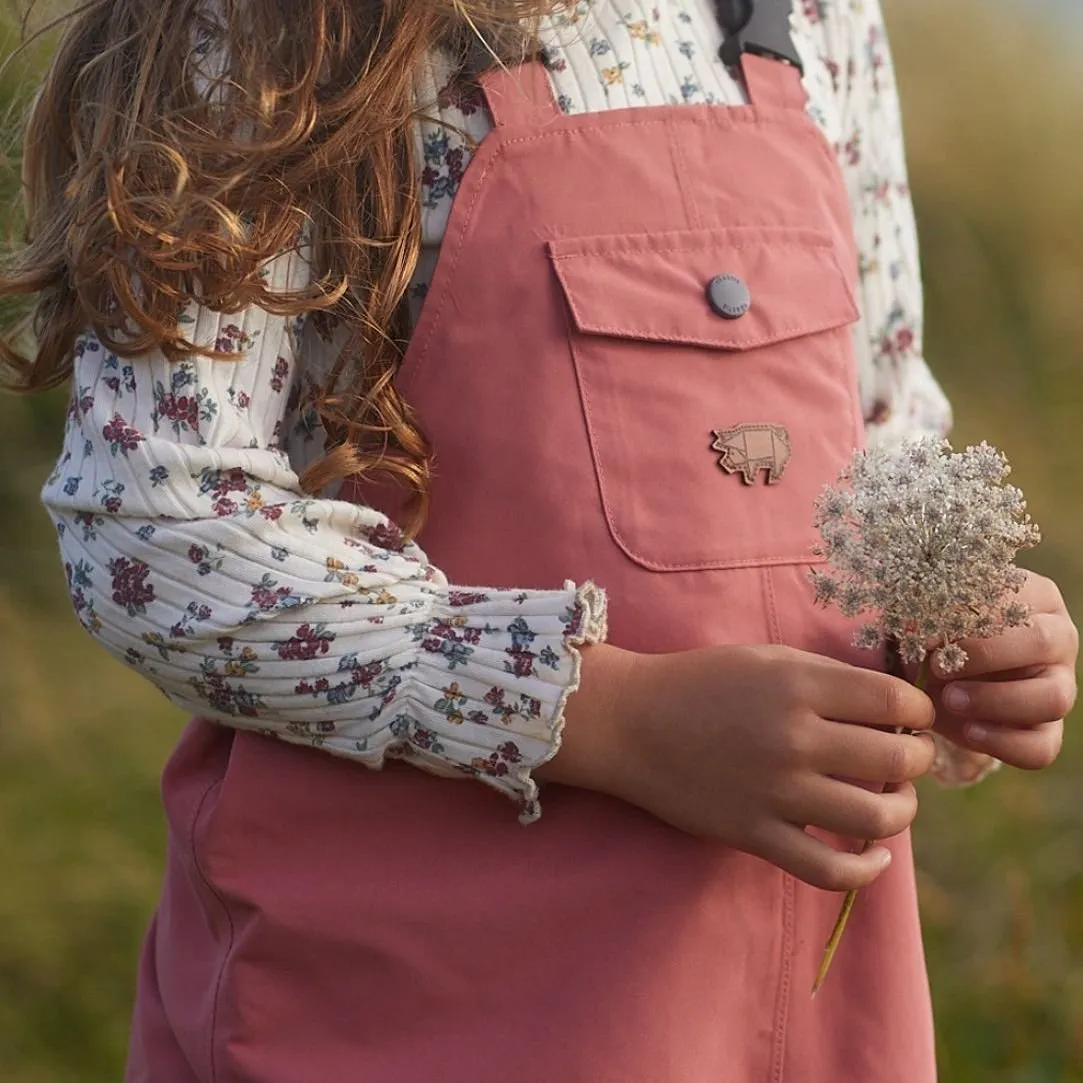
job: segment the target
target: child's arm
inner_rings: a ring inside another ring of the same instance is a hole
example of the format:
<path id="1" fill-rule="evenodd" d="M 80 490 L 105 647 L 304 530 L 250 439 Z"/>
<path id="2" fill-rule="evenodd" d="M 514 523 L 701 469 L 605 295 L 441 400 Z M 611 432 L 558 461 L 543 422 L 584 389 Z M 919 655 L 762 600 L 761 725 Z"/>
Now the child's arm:
<path id="1" fill-rule="evenodd" d="M 79 340 L 63 455 L 42 496 L 56 524 L 77 616 L 98 641 L 188 711 L 240 728 L 258 729 L 375 767 L 396 756 L 440 775 L 477 776 L 518 800 L 526 820 L 538 815 L 532 769 L 552 756 L 559 742 L 564 699 L 578 681 L 578 644 L 604 635 L 604 595 L 590 584 L 543 591 L 455 587 L 378 512 L 341 501 L 303 497 L 295 468 L 279 445 L 297 365 L 285 319 L 252 309 L 228 317 L 197 308 L 190 338 L 245 353 L 237 363 L 198 358 L 170 364 L 160 353 L 131 362 L 116 357 L 89 334 Z M 298 257 L 282 257 L 270 266 L 274 285 L 297 287 L 306 270 Z"/>

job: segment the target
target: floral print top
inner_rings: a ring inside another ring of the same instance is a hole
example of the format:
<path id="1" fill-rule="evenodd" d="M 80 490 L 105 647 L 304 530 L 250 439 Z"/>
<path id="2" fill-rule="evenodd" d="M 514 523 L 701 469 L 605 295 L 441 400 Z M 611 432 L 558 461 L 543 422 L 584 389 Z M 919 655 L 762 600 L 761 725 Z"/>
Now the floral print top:
<path id="1" fill-rule="evenodd" d="M 473 775 L 513 797 L 525 822 L 540 814 L 532 771 L 558 749 L 564 701 L 578 683 L 579 645 L 605 636 L 605 593 L 593 584 L 565 583 L 550 590 L 506 590 L 452 583 L 380 513 L 327 496 L 303 497 L 297 477 L 323 446 L 306 394 L 342 346 L 324 320 L 284 319 L 254 308 L 229 316 L 193 307 L 184 317 L 192 340 L 243 354 L 240 361 L 169 360 L 157 353 L 130 364 L 86 334 L 77 343 L 71 404 L 63 451 L 42 495 L 57 528 L 75 610 L 82 624 L 113 654 L 154 681 L 174 703 L 205 717 L 322 749 L 374 768 L 399 757 L 439 775 Z M 905 170 L 897 96 L 877 0 L 797 0 L 794 39 L 805 61 L 810 112 L 836 150 L 850 192 L 860 257 L 862 318 L 856 329 L 862 398 L 873 443 L 947 430 L 951 412 L 921 357 L 921 293 L 914 223 Z M 569 113 L 642 105 L 743 103 L 743 88 L 717 57 L 721 36 L 709 0 L 574 0 L 542 28 L 548 67 L 560 105 Z M 483 107 L 454 93 L 448 69 L 436 59 L 418 75 L 418 96 L 430 117 L 417 125 L 422 177 L 424 256 L 410 297 L 420 307 L 456 190 L 475 144 L 490 127 Z M 266 268 L 272 286 L 291 290 L 308 280 L 303 253 L 278 257 Z"/>

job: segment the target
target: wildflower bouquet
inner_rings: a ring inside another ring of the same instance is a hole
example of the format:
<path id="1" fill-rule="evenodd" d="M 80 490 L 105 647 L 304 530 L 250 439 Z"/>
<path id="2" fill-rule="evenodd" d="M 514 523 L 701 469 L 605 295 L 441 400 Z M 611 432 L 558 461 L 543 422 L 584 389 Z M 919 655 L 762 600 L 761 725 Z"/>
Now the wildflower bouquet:
<path id="1" fill-rule="evenodd" d="M 840 476 L 838 486 L 827 486 L 815 505 L 815 524 L 823 540 L 816 550 L 828 566 L 810 573 L 818 604 L 837 607 L 846 617 L 870 616 L 855 634 L 854 645 L 871 651 L 891 642 L 904 663 L 919 665 L 915 685 L 925 688 L 933 651 L 941 671 L 946 674 L 959 671 L 968 659 L 960 640 L 986 638 L 1028 622 L 1029 608 L 1014 598 L 1027 576 L 1014 562 L 1018 550 L 1035 546 L 1041 537 L 1019 488 L 1003 484 L 1011 469 L 1003 453 L 985 443 L 955 454 L 948 442 L 926 437 L 895 450 L 875 449 L 858 453 Z M 812 992 L 822 985 L 856 897 L 856 889 L 848 893 L 826 949 Z"/>

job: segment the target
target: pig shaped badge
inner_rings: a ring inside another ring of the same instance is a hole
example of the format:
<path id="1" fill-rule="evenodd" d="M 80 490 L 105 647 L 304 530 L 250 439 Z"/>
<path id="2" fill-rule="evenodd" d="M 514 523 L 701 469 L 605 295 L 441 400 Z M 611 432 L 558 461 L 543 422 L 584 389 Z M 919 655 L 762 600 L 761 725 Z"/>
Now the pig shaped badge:
<path id="1" fill-rule="evenodd" d="M 780 425 L 768 423 L 749 423 L 722 430 L 712 430 L 715 440 L 711 449 L 723 452 L 718 465 L 729 474 L 740 473 L 745 483 L 750 485 L 754 484 L 760 471 L 767 470 L 766 484 L 774 484 L 780 481 L 791 456 L 791 445 L 787 429 Z"/>

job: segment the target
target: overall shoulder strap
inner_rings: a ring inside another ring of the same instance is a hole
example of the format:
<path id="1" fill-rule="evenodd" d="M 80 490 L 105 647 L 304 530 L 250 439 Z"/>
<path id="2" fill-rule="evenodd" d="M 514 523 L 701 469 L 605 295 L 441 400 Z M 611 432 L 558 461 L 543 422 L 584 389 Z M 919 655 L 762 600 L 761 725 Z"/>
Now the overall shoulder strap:
<path id="1" fill-rule="evenodd" d="M 479 80 L 495 128 L 539 128 L 562 117 L 562 111 L 554 97 L 548 74 L 540 57 L 513 67 L 496 66 L 484 73 Z"/>
<path id="2" fill-rule="evenodd" d="M 718 17 L 725 35 L 720 51 L 721 58 L 728 67 L 742 67 L 753 103 L 760 105 L 779 105 L 804 109 L 807 100 L 801 82 L 803 64 L 792 38 L 790 23 L 794 0 L 716 0 Z"/>

